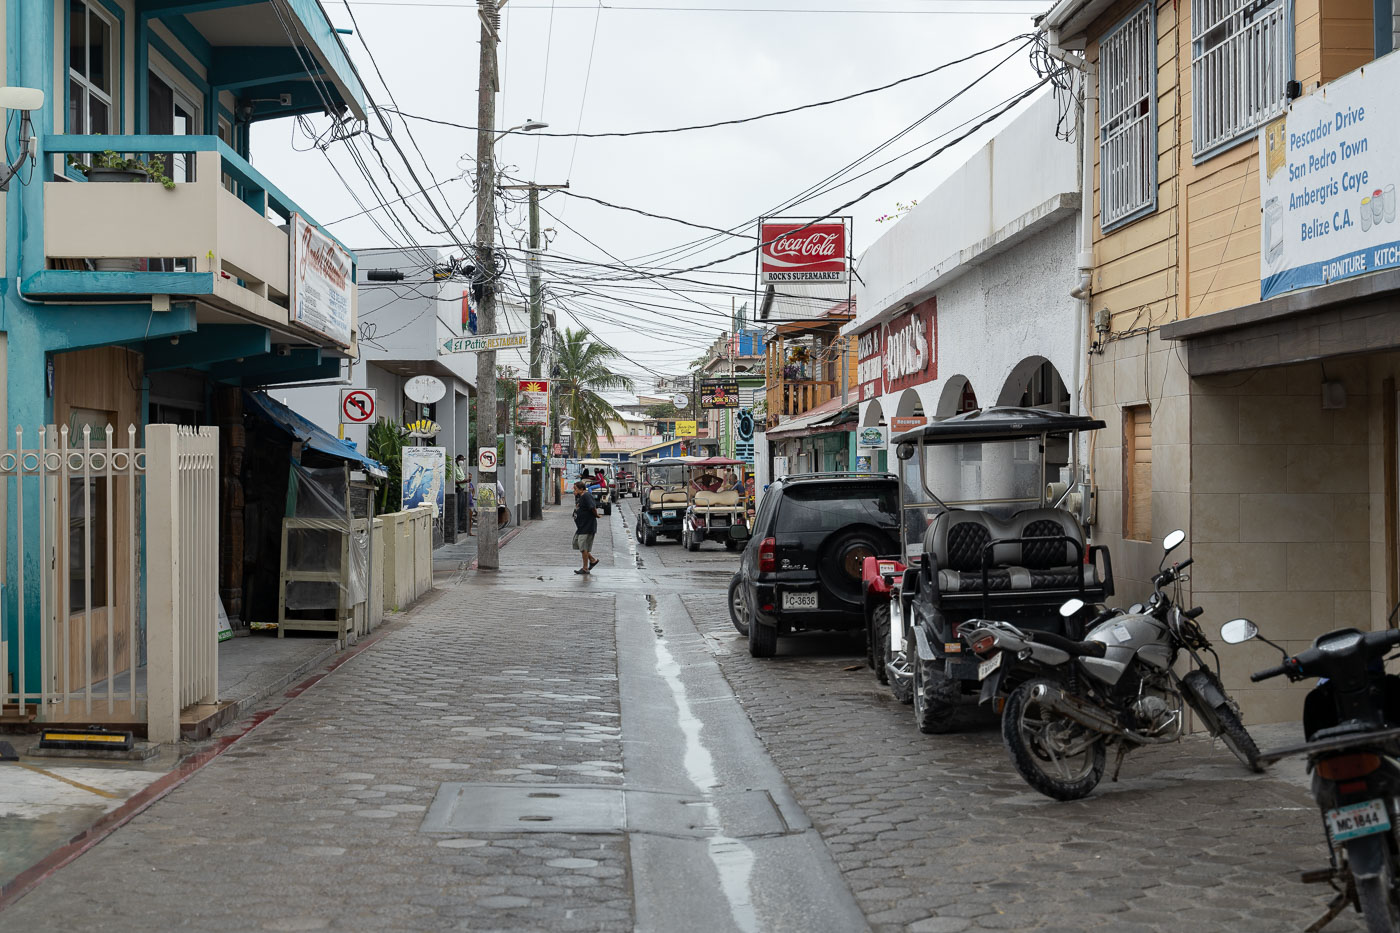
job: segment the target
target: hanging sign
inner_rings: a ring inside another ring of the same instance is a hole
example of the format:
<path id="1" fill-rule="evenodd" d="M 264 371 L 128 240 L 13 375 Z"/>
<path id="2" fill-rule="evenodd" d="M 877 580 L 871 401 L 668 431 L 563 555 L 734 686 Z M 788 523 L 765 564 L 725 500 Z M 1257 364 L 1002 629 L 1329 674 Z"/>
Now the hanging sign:
<path id="1" fill-rule="evenodd" d="M 738 382 L 734 380 L 710 379 L 701 381 L 701 408 L 706 410 L 721 409 L 738 409 L 740 403 Z"/>
<path id="2" fill-rule="evenodd" d="M 480 352 L 488 350 L 498 350 L 528 347 L 529 337 L 528 333 L 483 335 L 467 337 L 454 337 L 443 341 L 438 350 L 439 356 L 468 352 Z"/>
<path id="3" fill-rule="evenodd" d="M 1260 265 L 1261 299 L 1400 265 L 1400 226 L 1397 222 L 1397 161 L 1400 157 L 1400 98 L 1394 91 L 1400 84 L 1400 59 L 1387 55 L 1328 84 L 1324 92 L 1314 92 L 1294 100 L 1283 117 L 1266 125 L 1260 132 L 1260 197 L 1262 208 Z"/>
<path id="4" fill-rule="evenodd" d="M 406 447 L 402 448 L 401 461 L 401 507 L 404 511 L 424 505 L 432 505 L 436 517 L 443 509 L 446 480 L 446 449 L 442 447 Z"/>
<path id="5" fill-rule="evenodd" d="M 858 434 L 858 448 L 884 448 L 887 442 L 886 433 L 886 428 L 877 426 L 861 428 Z"/>
<path id="6" fill-rule="evenodd" d="M 520 425 L 546 425 L 549 419 L 549 379 L 531 379 L 517 381 L 517 420 Z"/>
<path id="7" fill-rule="evenodd" d="M 751 467 L 754 462 L 755 449 L 754 440 L 755 426 L 753 414 L 750 409 L 743 409 L 737 412 L 735 419 L 735 435 L 734 454 L 735 458 L 743 461 Z"/>
<path id="8" fill-rule="evenodd" d="M 857 373 L 859 384 L 860 401 L 868 401 L 883 394 L 883 361 L 882 328 L 876 326 L 859 335 L 857 343 Z"/>
<path id="9" fill-rule="evenodd" d="M 760 226 L 760 286 L 799 282 L 845 283 L 847 279 L 846 225 L 844 220 L 811 223 L 799 220 L 763 220 Z"/>
<path id="10" fill-rule="evenodd" d="M 673 406 L 679 409 L 685 407 L 688 403 L 688 396 L 678 393 L 671 396 L 669 400 Z"/>
<path id="11" fill-rule="evenodd" d="M 691 420 L 678 420 L 676 423 L 676 437 L 697 437 L 697 421 Z"/>
<path id="12" fill-rule="evenodd" d="M 928 422 L 927 416 L 901 416 L 890 419 L 890 425 L 891 433 L 896 435 L 925 426 Z"/>
<path id="13" fill-rule="evenodd" d="M 366 424 L 372 422 L 375 416 L 376 400 L 376 390 L 368 389 L 342 389 L 340 395 L 340 424 Z"/>
<path id="14" fill-rule="evenodd" d="M 417 375 L 405 382 L 404 391 L 405 396 L 414 401 L 424 404 L 432 404 L 442 399 L 446 393 L 446 386 L 440 379 L 431 375 Z"/>
<path id="15" fill-rule="evenodd" d="M 340 346 L 347 347 L 351 345 L 352 299 L 355 286 L 352 273 L 353 262 L 348 252 L 294 211 L 290 226 L 290 313 L 293 321 L 324 336 Z"/>

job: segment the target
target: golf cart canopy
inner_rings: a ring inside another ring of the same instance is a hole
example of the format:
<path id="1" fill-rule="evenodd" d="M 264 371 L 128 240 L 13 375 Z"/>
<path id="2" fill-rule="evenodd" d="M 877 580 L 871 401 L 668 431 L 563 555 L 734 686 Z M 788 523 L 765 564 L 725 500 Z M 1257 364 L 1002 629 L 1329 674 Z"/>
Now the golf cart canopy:
<path id="1" fill-rule="evenodd" d="M 695 460 L 690 465 L 703 467 L 716 466 L 746 466 L 744 461 L 718 456 L 712 457 Z"/>
<path id="2" fill-rule="evenodd" d="M 1086 430 L 1096 430 L 1106 427 L 1105 422 L 1085 415 L 1064 413 L 1038 409 L 1015 407 L 992 407 L 960 414 L 901 434 L 893 439 L 894 443 L 915 442 L 934 444 L 974 441 L 1012 440 L 1039 436 L 1043 434 L 1057 435 Z"/>

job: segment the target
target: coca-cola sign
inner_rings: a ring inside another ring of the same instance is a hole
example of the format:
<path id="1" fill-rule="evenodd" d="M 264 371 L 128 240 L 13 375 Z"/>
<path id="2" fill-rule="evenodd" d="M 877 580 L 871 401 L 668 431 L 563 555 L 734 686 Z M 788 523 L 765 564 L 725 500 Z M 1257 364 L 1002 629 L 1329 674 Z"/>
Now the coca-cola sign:
<path id="1" fill-rule="evenodd" d="M 760 224 L 760 285 L 797 282 L 845 283 L 847 279 L 847 255 L 846 226 L 844 221 L 814 223 L 771 220 Z"/>

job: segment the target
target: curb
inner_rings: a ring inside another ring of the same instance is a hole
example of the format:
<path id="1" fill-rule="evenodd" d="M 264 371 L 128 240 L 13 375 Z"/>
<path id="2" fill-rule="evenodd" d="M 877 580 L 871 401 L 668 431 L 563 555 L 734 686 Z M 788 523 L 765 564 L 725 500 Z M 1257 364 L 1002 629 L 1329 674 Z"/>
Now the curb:
<path id="1" fill-rule="evenodd" d="M 328 647 L 284 675 L 247 696 L 235 701 L 211 714 L 204 719 L 181 727 L 182 739 L 205 740 L 230 723 L 239 721 L 264 700 L 303 680 L 311 672 L 324 665 L 342 651 L 333 641 Z"/>

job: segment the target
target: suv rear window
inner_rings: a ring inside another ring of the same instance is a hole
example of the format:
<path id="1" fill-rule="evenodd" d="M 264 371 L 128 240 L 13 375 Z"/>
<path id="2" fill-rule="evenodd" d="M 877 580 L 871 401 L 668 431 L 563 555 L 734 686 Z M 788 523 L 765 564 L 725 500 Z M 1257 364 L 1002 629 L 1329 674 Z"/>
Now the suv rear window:
<path id="1" fill-rule="evenodd" d="M 851 524 L 867 524 L 882 528 L 892 528 L 898 525 L 898 508 L 897 491 L 893 482 L 877 483 L 821 483 L 797 484 L 787 489 L 783 495 L 776 521 L 775 534 L 779 535 L 815 531 L 834 531 Z"/>

